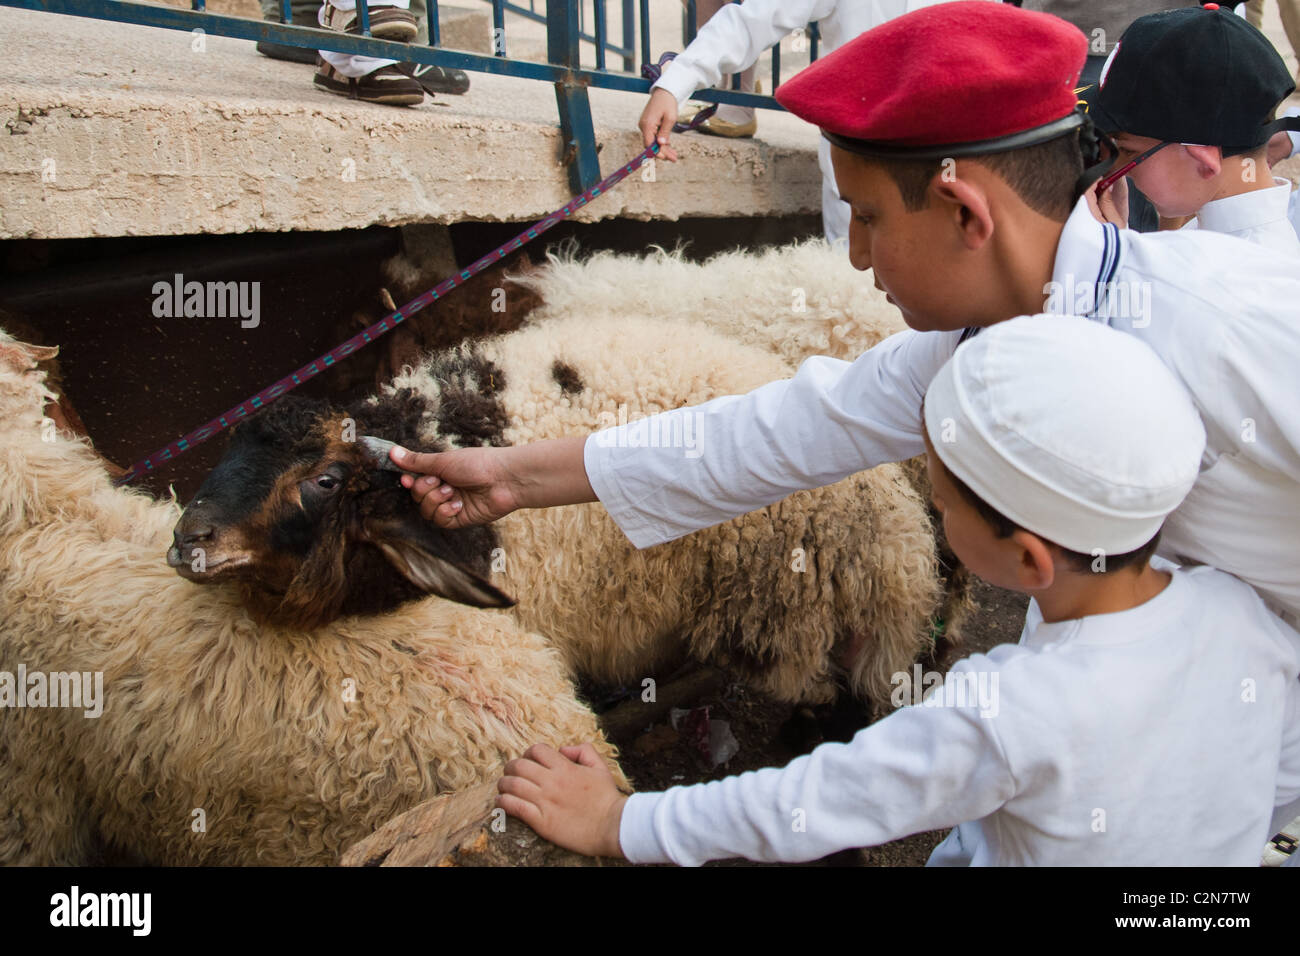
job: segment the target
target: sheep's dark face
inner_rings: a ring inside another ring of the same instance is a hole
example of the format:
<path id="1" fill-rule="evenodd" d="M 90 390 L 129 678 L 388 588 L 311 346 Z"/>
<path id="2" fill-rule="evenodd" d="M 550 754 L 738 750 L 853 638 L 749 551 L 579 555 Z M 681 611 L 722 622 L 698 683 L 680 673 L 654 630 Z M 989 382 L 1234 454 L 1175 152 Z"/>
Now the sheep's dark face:
<path id="1" fill-rule="evenodd" d="M 287 396 L 233 430 L 226 454 L 204 483 L 177 524 L 167 560 L 183 577 L 201 584 L 235 581 L 252 609 L 276 622 L 310 628 L 347 614 L 379 613 L 431 593 L 476 607 L 505 607 L 514 603 L 486 580 L 497 537 L 489 527 L 448 532 L 424 520 L 396 472 L 384 469 L 358 439 L 366 434 L 414 444 L 413 430 L 420 417 L 419 398 L 408 393 L 383 409 L 383 421 L 374 420 L 376 412 L 361 405 L 350 413 L 322 402 Z"/>

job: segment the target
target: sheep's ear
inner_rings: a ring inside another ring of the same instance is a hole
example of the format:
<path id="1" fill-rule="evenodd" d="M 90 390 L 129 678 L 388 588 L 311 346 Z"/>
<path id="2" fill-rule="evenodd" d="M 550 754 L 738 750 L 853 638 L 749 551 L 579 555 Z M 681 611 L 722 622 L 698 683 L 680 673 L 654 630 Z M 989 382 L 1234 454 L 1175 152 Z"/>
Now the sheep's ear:
<path id="1" fill-rule="evenodd" d="M 57 346 L 39 346 L 18 341 L 5 334 L 0 340 L 0 359 L 17 371 L 22 372 L 34 367 L 37 363 L 55 358 L 59 350 Z"/>
<path id="2" fill-rule="evenodd" d="M 440 548 L 436 539 L 429 535 L 410 536 L 400 524 L 384 521 L 368 521 L 366 525 L 366 537 L 381 550 L 390 563 L 410 581 L 425 591 L 472 607 L 489 608 L 513 607 L 516 602 L 489 582 L 467 567 L 447 549 Z"/>

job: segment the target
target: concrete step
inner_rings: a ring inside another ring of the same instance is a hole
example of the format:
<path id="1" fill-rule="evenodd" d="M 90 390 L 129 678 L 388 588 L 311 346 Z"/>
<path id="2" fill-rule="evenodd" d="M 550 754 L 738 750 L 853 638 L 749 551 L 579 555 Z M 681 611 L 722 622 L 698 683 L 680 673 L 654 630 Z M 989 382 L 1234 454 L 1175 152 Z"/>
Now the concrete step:
<path id="1" fill-rule="evenodd" d="M 412 109 L 358 103 L 312 87 L 313 68 L 261 57 L 250 42 L 207 35 L 200 52 L 189 33 L 0 7 L 0 111 L 7 133 L 0 161 L 0 239 L 338 229 L 423 222 L 534 221 L 569 199 L 553 91 L 548 83 L 473 73 L 465 96 L 440 96 Z M 820 177 L 815 156 L 818 131 L 785 113 L 762 112 L 757 139 L 734 141 L 692 134 L 673 138 L 683 161 L 657 164 L 653 182 L 635 176 L 577 213 L 578 220 L 795 215 L 820 209 Z M 636 122 L 645 101 L 641 94 L 591 90 L 592 110 L 605 174 L 641 150 Z"/>

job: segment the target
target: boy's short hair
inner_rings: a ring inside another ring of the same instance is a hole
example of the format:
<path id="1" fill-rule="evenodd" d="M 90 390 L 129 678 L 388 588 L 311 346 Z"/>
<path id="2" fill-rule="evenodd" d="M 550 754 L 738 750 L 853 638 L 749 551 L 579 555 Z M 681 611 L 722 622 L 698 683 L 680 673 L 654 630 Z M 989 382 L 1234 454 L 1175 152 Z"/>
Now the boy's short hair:
<path id="1" fill-rule="evenodd" d="M 1016 530 L 1026 530 L 999 512 L 982 499 L 949 469 L 938 456 L 934 455 L 934 461 L 962 496 L 990 526 L 998 538 L 1009 538 Z M 1104 570 L 1096 573 L 1109 573 L 1132 567 L 1140 567 L 1146 564 L 1154 554 L 1158 545 L 1160 534 L 1158 530 L 1154 537 L 1137 549 L 1121 554 L 1104 556 Z M 1093 555 L 1067 549 L 1052 542 L 1061 552 L 1072 570 L 1082 572 L 1091 570 L 1096 559 Z"/>
<path id="2" fill-rule="evenodd" d="M 1064 135 L 1044 142 L 1012 150 L 968 157 L 993 171 L 1033 210 L 1055 221 L 1066 222 L 1074 206 L 1074 186 L 1084 170 L 1083 156 L 1079 145 L 1079 131 L 1075 129 Z M 905 209 L 913 213 L 927 207 L 929 184 L 943 168 L 943 159 L 904 159 L 857 155 L 859 161 L 884 169 L 899 188 Z"/>

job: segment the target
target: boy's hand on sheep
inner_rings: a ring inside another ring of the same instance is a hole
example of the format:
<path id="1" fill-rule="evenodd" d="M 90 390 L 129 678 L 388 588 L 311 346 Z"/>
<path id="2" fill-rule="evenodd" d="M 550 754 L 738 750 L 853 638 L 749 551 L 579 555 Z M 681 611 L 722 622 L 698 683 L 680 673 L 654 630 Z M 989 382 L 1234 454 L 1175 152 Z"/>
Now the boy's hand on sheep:
<path id="1" fill-rule="evenodd" d="M 657 138 L 661 148 L 658 155 L 674 163 L 679 158 L 676 152 L 669 144 L 669 138 L 678 117 L 678 108 L 676 96 L 661 88 L 655 88 L 638 122 L 638 127 L 643 134 L 643 146 L 650 146 Z"/>
<path id="2" fill-rule="evenodd" d="M 574 437 L 503 448 L 468 448 L 438 453 L 416 453 L 396 445 L 390 450 L 390 458 L 405 471 L 419 473 L 419 478 L 404 474 L 400 479 L 403 486 L 410 489 L 422 516 L 445 528 L 459 528 L 492 522 L 520 508 L 536 508 L 597 501 L 586 474 L 584 460 L 585 437 Z"/>
<path id="3" fill-rule="evenodd" d="M 619 835 L 622 811 L 627 798 L 617 787 L 609 768 L 590 743 L 577 746 L 565 746 L 558 751 L 544 744 L 533 745 L 521 758 L 509 762 L 499 783 L 496 805 L 525 822 L 541 836 L 561 847 L 590 856 L 622 857 Z"/>
<path id="4" fill-rule="evenodd" d="M 458 528 L 495 521 L 520 507 L 512 476 L 502 468 L 494 450 L 482 448 L 461 449 L 442 453 L 417 453 L 395 445 L 389 453 L 393 461 L 407 471 L 418 473 L 420 477 L 404 474 L 400 480 L 403 486 L 410 489 L 422 516 L 446 528 Z"/>

